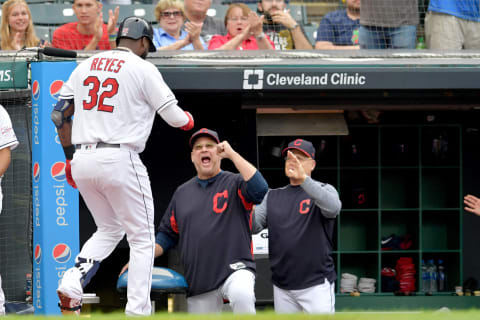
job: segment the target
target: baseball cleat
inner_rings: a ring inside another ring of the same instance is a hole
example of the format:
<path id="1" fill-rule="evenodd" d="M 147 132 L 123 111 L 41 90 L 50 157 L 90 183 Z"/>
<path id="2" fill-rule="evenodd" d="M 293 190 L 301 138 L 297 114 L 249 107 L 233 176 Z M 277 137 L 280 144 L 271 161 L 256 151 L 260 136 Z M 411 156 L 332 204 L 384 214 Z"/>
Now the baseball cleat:
<path id="1" fill-rule="evenodd" d="M 60 300 L 58 304 L 61 310 L 62 315 L 80 315 L 81 307 L 81 300 L 70 298 L 60 291 L 57 290 L 57 294 Z"/>

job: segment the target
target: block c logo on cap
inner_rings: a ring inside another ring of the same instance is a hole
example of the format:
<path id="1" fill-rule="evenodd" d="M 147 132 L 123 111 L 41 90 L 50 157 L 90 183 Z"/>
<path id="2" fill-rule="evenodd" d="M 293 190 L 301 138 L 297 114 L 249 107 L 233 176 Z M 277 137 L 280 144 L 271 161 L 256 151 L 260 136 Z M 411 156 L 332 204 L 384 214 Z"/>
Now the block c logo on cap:
<path id="1" fill-rule="evenodd" d="M 244 69 L 243 89 L 249 90 L 250 89 L 259 90 L 263 89 L 264 70 L 260 70 L 246 69 L 245 71 Z"/>

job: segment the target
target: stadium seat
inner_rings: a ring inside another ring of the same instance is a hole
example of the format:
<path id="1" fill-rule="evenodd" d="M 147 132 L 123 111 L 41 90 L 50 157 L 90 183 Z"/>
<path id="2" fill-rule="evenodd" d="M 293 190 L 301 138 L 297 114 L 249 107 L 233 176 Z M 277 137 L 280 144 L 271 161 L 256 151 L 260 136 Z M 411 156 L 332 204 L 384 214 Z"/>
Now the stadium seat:
<path id="1" fill-rule="evenodd" d="M 38 38 L 51 42 L 52 40 L 52 36 L 53 32 L 52 28 L 48 26 L 36 25 L 34 26 L 35 32 Z"/>
<path id="2" fill-rule="evenodd" d="M 212 6 L 208 9 L 207 14 L 208 15 L 215 18 L 219 19 L 223 21 L 225 16 L 225 14 L 229 6 L 228 4 L 212 4 Z"/>
<path id="3" fill-rule="evenodd" d="M 308 39 L 313 46 L 315 46 L 317 30 L 318 30 L 318 24 L 308 24 L 306 25 L 302 25 L 303 28 Z"/>
<path id="4" fill-rule="evenodd" d="M 132 16 L 140 17 L 148 21 L 153 24 L 157 23 L 154 12 L 155 5 L 149 4 L 133 4 L 131 5 L 119 5 L 119 13 L 118 24 L 126 18 Z M 117 5 L 104 4 L 102 9 L 104 21 L 107 22 L 108 20 L 108 11 L 111 10 L 113 11 Z"/>
<path id="5" fill-rule="evenodd" d="M 53 4 L 49 3 L 37 3 L 29 5 L 32 15 L 32 20 L 35 25 L 50 26 L 58 26 L 69 22 L 73 22 L 77 20 L 72 8 L 72 4 L 63 4 L 57 3 Z"/>

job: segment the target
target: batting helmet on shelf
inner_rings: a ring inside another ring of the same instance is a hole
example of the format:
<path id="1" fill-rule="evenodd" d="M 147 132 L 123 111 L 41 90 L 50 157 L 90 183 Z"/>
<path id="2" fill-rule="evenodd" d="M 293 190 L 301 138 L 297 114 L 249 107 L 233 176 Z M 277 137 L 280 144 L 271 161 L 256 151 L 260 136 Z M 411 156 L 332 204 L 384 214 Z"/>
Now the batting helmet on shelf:
<path id="1" fill-rule="evenodd" d="M 132 39 L 137 40 L 143 37 L 147 37 L 150 43 L 149 52 L 156 52 L 156 48 L 153 43 L 153 29 L 150 23 L 145 20 L 141 18 L 132 16 L 124 19 L 121 23 L 119 27 L 117 36 L 116 41 L 117 47 L 121 38 L 128 38 Z"/>

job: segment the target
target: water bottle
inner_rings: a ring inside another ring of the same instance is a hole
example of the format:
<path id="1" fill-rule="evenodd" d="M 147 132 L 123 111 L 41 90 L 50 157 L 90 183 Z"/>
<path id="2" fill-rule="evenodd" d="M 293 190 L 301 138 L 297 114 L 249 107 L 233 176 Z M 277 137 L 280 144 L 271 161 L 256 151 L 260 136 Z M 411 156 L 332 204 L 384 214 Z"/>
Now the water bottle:
<path id="1" fill-rule="evenodd" d="M 445 270 L 443 264 L 443 260 L 439 259 L 438 262 L 438 290 L 439 292 L 443 292 L 447 290 L 446 287 L 446 279 Z"/>
<path id="2" fill-rule="evenodd" d="M 437 278 L 438 280 L 437 268 L 435 264 L 433 259 L 432 259 L 428 261 L 427 268 L 429 276 L 429 284 L 430 288 L 429 292 L 433 294 L 433 293 L 437 292 Z"/>
<path id="3" fill-rule="evenodd" d="M 416 47 L 416 49 L 426 49 L 426 45 L 424 39 L 424 37 L 419 37 L 418 40 Z"/>
<path id="4" fill-rule="evenodd" d="M 421 274 L 422 288 L 422 292 L 426 294 L 427 293 L 430 291 L 429 275 L 427 269 L 427 265 L 426 265 L 424 260 L 422 258 L 421 265 Z"/>

